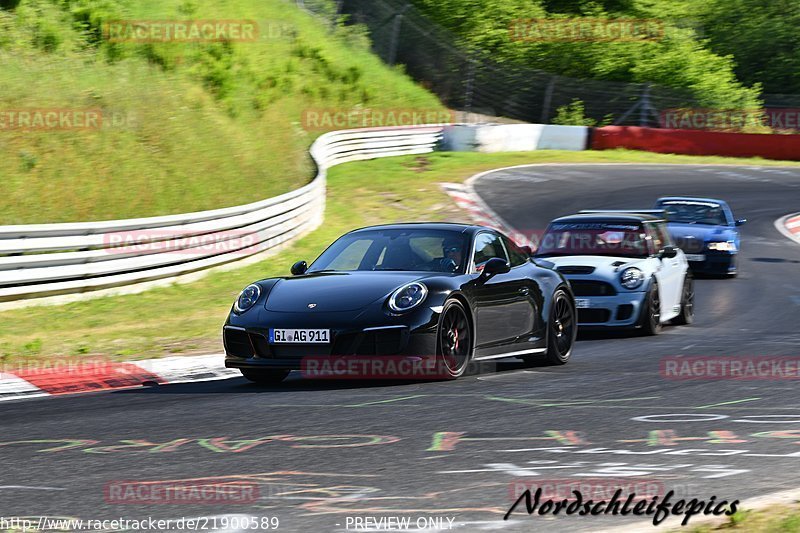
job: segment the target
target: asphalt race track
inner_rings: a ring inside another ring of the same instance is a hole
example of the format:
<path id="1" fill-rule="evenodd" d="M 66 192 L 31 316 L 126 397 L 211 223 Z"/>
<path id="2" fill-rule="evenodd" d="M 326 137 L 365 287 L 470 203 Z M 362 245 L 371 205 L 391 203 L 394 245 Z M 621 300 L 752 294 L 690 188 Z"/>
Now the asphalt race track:
<path id="1" fill-rule="evenodd" d="M 552 529 L 587 531 L 636 523 L 651 531 L 651 518 L 527 516 L 522 505 L 507 522 L 502 518 L 513 502 L 515 485 L 567 479 L 644 480 L 679 496 L 739 500 L 800 486 L 800 401 L 795 380 L 718 381 L 665 379 L 659 372 L 663 356 L 753 356 L 800 355 L 800 247 L 779 233 L 772 224 L 780 216 L 800 211 L 800 168 L 601 165 L 552 166 L 500 170 L 476 182 L 474 187 L 492 209 L 518 230 L 542 229 L 551 218 L 591 208 L 649 208 L 659 195 L 716 195 L 729 201 L 737 218 L 746 218 L 739 278 L 698 280 L 695 323 L 689 327 L 666 327 L 659 337 L 641 338 L 613 334 L 582 336 L 568 366 L 524 369 L 514 360 L 454 382 L 407 383 L 290 380 L 277 387 L 260 387 L 239 379 L 0 404 L 0 515 L 136 519 L 236 515 L 279 518 L 282 531 L 354 531 L 353 517 L 401 516 L 416 519 L 454 519 L 453 529 L 525 531 Z M 114 482 L 196 480 L 249 482 L 257 489 L 242 503 L 140 505 L 114 502 Z"/>

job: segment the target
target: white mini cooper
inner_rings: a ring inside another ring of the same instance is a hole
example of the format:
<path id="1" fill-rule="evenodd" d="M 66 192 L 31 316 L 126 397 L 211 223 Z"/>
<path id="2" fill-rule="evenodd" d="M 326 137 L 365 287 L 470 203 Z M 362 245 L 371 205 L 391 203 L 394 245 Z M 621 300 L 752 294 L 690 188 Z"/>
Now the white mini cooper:
<path id="1" fill-rule="evenodd" d="M 583 328 L 635 328 L 648 336 L 659 333 L 663 324 L 669 321 L 678 324 L 691 324 L 694 317 L 694 290 L 693 281 L 687 260 L 683 252 L 672 243 L 662 211 L 583 211 L 578 214 L 559 218 L 550 223 L 534 256 L 537 263 L 550 265 L 568 279 L 575 295 L 579 326 Z"/>

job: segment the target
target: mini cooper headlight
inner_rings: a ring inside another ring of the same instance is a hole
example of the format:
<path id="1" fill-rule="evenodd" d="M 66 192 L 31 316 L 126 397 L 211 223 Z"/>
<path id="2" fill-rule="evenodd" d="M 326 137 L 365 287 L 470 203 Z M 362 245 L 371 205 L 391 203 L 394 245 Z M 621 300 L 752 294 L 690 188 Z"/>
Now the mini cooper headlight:
<path id="1" fill-rule="evenodd" d="M 708 243 L 708 249 L 718 251 L 726 251 L 731 252 L 736 251 L 735 241 L 728 241 L 726 242 L 712 242 Z"/>
<path id="2" fill-rule="evenodd" d="M 426 286 L 419 282 L 413 282 L 399 288 L 390 296 L 388 304 L 389 308 L 394 312 L 405 312 L 421 304 L 426 298 L 428 291 Z"/>
<path id="3" fill-rule="evenodd" d="M 234 310 L 238 313 L 242 313 L 253 307 L 260 296 L 261 292 L 260 286 L 256 284 L 251 284 L 242 291 L 234 304 Z"/>
<path id="4" fill-rule="evenodd" d="M 644 281 L 645 277 L 643 273 L 639 268 L 631 267 L 626 269 L 621 273 L 620 282 L 624 288 L 632 290 L 641 286 Z"/>

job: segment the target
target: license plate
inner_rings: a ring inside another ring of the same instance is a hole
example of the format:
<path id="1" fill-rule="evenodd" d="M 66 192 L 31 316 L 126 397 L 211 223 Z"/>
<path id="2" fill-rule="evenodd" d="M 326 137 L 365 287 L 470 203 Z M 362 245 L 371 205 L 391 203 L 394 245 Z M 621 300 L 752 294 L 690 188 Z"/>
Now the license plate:
<path id="1" fill-rule="evenodd" d="M 706 257 L 702 254 L 687 254 L 685 258 L 689 261 L 696 262 L 700 262 L 705 261 Z"/>
<path id="2" fill-rule="evenodd" d="M 325 344 L 330 343 L 330 330 L 326 329 L 270 329 L 269 334 L 269 340 L 270 344 Z"/>
<path id="3" fill-rule="evenodd" d="M 576 308 L 589 308 L 590 306 L 590 300 L 586 299 L 576 299 L 575 302 Z"/>

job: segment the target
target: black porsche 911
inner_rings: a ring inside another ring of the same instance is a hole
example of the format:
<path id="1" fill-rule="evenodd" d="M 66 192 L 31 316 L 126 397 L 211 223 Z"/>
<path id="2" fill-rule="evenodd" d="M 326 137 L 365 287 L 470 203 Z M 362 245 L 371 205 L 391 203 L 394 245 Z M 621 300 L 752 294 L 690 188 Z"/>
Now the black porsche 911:
<path id="1" fill-rule="evenodd" d="M 305 358 L 340 362 L 355 357 L 371 360 L 385 358 L 417 360 L 433 358 L 440 365 L 445 380 L 460 377 L 471 362 L 506 357 L 518 357 L 531 364 L 538 359 L 550 364 L 564 364 L 569 360 L 577 332 L 574 298 L 567 280 L 558 272 L 535 264 L 529 249 L 520 247 L 504 235 L 488 227 L 445 223 L 412 223 L 368 227 L 345 234 L 328 247 L 309 267 L 303 260 L 291 267 L 292 276 L 261 280 L 245 288 L 235 302 L 223 330 L 227 367 L 240 369 L 245 378 L 262 384 L 282 381 L 292 369 L 302 369 Z"/>

